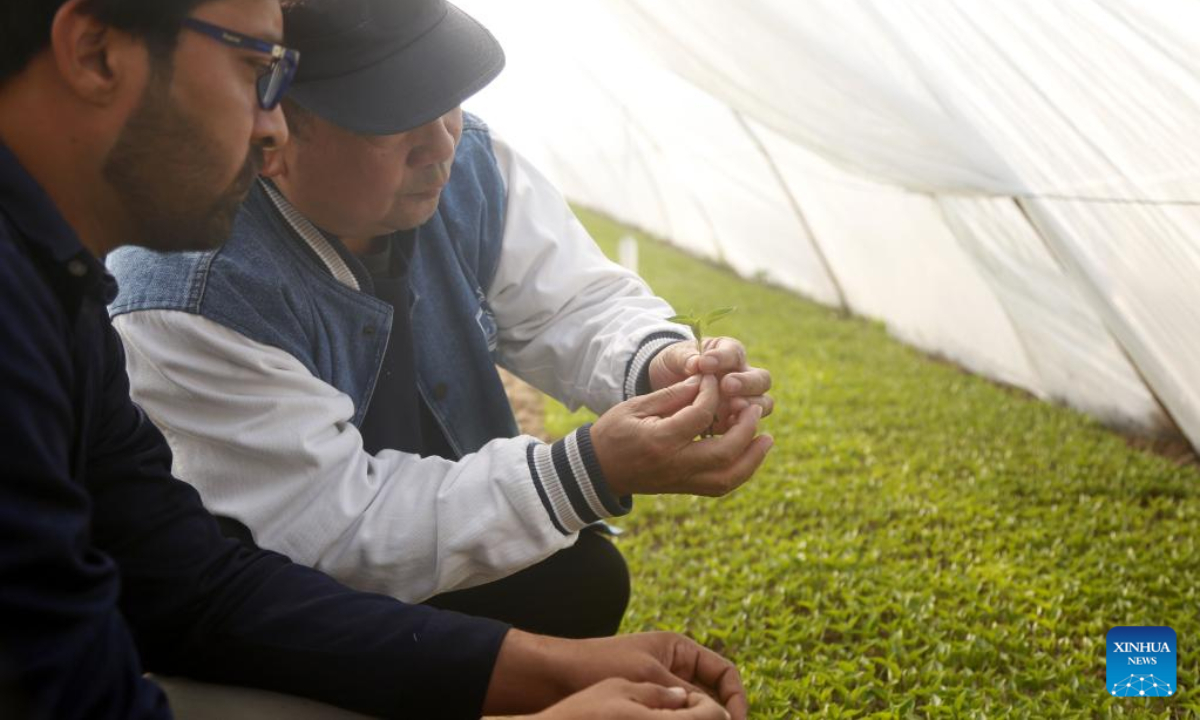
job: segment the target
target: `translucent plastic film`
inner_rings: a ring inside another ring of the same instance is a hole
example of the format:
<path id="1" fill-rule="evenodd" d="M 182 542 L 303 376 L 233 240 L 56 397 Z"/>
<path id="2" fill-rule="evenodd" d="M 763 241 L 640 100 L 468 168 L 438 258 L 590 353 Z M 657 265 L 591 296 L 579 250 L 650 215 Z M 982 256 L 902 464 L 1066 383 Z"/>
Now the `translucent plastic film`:
<path id="1" fill-rule="evenodd" d="M 511 60 L 506 73 L 471 106 L 550 173 L 569 196 L 729 265 L 746 277 L 767 277 L 819 301 L 883 320 L 898 337 L 990 377 L 1090 412 L 1111 424 L 1151 432 L 1172 420 L 1200 447 L 1200 239 L 1200 4 L 1167 0 L 1080 0 L 1069 2 L 954 0 L 599 0 L 511 0 L 503 4 L 475 1 L 463 5 L 497 33 Z"/>

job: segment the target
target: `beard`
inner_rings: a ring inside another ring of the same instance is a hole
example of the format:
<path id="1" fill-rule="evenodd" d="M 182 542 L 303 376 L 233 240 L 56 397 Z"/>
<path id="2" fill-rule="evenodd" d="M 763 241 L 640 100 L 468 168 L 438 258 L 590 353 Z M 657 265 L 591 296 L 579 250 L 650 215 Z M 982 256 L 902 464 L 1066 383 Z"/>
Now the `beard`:
<path id="1" fill-rule="evenodd" d="M 227 171 L 219 160 L 221 153 L 211 141 L 202 125 L 182 111 L 169 98 L 169 73 L 155 72 L 137 108 L 130 117 L 105 161 L 102 172 L 122 203 L 132 234 L 125 242 L 160 251 L 205 250 L 219 248 L 229 237 L 236 214 L 262 167 L 263 153 L 261 146 L 250 146 L 242 166 L 232 181 L 226 181 Z"/>

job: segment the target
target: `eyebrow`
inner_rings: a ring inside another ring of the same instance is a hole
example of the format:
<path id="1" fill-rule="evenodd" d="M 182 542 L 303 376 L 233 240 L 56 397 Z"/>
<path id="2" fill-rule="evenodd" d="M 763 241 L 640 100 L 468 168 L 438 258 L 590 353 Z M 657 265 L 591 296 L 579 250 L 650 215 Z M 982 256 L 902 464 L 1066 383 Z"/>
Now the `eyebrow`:
<path id="1" fill-rule="evenodd" d="M 239 30 L 237 31 L 256 39 L 273 44 L 279 45 L 283 45 L 283 34 L 272 31 L 261 33 L 250 31 Z"/>
<path id="2" fill-rule="evenodd" d="M 229 29 L 248 36 L 252 38 L 273 44 L 283 45 L 284 41 L 283 32 L 272 29 L 263 29 L 260 33 L 259 28 L 251 29 L 245 29 L 232 25 L 224 25 Z M 222 26 L 218 22 L 217 26 Z"/>

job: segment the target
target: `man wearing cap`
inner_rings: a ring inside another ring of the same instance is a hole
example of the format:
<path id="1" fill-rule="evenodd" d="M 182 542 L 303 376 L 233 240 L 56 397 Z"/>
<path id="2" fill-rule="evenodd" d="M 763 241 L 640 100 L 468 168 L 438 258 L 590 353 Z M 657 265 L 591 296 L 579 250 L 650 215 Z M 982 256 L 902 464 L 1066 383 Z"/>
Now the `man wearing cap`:
<path id="1" fill-rule="evenodd" d="M 194 489 L 170 475 L 171 453 L 162 435 L 130 400 L 121 346 L 104 307 L 116 290 L 98 258 L 130 241 L 168 252 L 209 250 L 222 242 L 268 148 L 285 144 L 288 131 L 277 105 L 299 57 L 285 46 L 277 0 L 6 0 L 0 6 L 0 399 L 0 714 L 4 718 L 170 719 L 172 710 L 150 671 L 302 695 L 379 716 L 456 718 L 543 709 L 570 693 L 590 687 L 539 717 L 580 720 L 590 706 L 605 709 L 603 717 L 644 718 L 656 706 L 680 710 L 674 717 L 718 720 L 725 712 L 700 695 L 679 689 L 692 683 L 715 694 L 739 720 L 745 717 L 745 695 L 732 665 L 684 637 L 660 633 L 583 641 L 533 636 L 499 623 L 354 591 L 285 557 L 224 538 Z"/>
<path id="2" fill-rule="evenodd" d="M 487 30 L 443 0 L 311 0 L 285 11 L 286 34 L 306 58 L 285 109 L 294 138 L 270 157 L 223 250 L 178 257 L 129 248 L 108 258 L 123 292 L 109 308 L 126 344 L 135 397 L 166 434 L 175 452 L 175 471 L 198 487 L 208 507 L 257 543 L 328 572 L 353 586 L 511 622 L 519 627 L 565 637 L 615 633 L 627 602 L 628 576 L 620 554 L 590 527 L 628 511 L 634 493 L 726 494 L 749 478 L 770 449 L 771 437 L 757 434 L 758 419 L 771 410 L 768 372 L 748 366 L 741 343 L 720 338 L 699 357 L 687 329 L 664 320 L 675 313 L 636 276 L 604 258 L 554 188 L 459 104 L 500 73 L 504 54 Z M 586 405 L 602 416 L 552 445 L 519 435 L 496 368 L 497 363 L 572 407 Z M 694 442 L 711 425 L 717 435 Z"/>

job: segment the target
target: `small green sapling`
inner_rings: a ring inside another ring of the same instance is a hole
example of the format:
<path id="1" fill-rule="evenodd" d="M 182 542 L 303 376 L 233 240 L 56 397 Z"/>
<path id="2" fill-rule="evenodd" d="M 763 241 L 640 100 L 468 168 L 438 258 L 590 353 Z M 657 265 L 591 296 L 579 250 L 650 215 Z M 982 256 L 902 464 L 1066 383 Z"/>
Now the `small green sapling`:
<path id="1" fill-rule="evenodd" d="M 713 324 L 736 311 L 736 307 L 721 307 L 701 316 L 694 313 L 676 315 L 668 318 L 668 322 L 673 322 L 689 326 L 692 330 L 695 336 L 698 352 L 703 352 L 703 336 L 704 330 Z"/>

